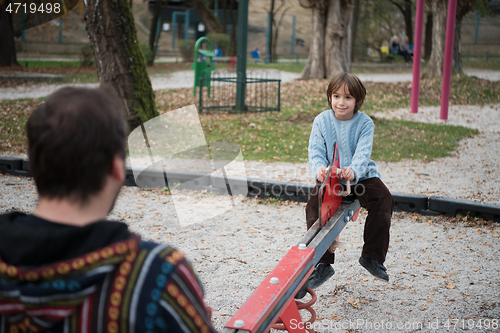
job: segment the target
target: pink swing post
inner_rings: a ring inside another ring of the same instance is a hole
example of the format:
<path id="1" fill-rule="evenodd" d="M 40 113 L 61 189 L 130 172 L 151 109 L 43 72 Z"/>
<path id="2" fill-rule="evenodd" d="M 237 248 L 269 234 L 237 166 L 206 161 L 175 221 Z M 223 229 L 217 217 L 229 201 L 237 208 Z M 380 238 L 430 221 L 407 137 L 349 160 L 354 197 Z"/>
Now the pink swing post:
<path id="1" fill-rule="evenodd" d="M 456 16 L 457 0 L 449 0 L 448 3 L 447 24 L 446 31 L 445 48 L 443 69 L 442 92 L 441 99 L 441 103 L 440 120 L 447 120 L 448 118 L 449 97 L 450 93 L 451 69 L 452 64 L 453 50 L 454 35 Z"/>
<path id="2" fill-rule="evenodd" d="M 420 76 L 421 57 L 422 39 L 423 22 L 424 14 L 424 4 L 425 0 L 417 0 L 416 16 L 415 21 L 414 49 L 413 60 L 412 90 L 411 103 L 411 113 L 418 113 L 419 92 Z"/>

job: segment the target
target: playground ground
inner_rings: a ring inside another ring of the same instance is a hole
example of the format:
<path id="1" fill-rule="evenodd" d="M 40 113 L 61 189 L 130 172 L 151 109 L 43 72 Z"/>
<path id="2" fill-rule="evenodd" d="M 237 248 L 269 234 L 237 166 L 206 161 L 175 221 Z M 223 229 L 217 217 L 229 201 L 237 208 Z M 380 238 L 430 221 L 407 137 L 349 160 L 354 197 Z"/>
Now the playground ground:
<path id="1" fill-rule="evenodd" d="M 341 235 L 342 240 L 350 242 L 354 247 L 337 255 L 335 276 L 317 290 L 318 300 L 314 307 L 318 315 L 315 327 L 318 332 L 415 332 L 500 331 L 500 279 L 499 224 L 462 217 L 451 218 L 402 213 L 394 213 L 391 231 L 391 242 L 386 263 L 391 281 L 387 283 L 376 280 L 357 264 L 363 242 L 362 235 L 366 212 L 362 211 L 359 221 L 349 223 Z M 304 204 L 289 202 L 263 202 L 257 199 L 245 198 L 234 208 L 216 217 L 183 227 L 177 223 L 172 199 L 163 192 L 128 187 L 123 190 L 109 218 L 126 222 L 132 230 L 151 240 L 170 243 L 182 250 L 192 262 L 205 286 L 207 303 L 213 310 L 213 322 L 221 329 L 291 246 L 295 245 L 305 232 Z M 448 123 L 480 129 L 480 135 L 462 141 L 454 155 L 430 162 L 408 161 L 377 164 L 390 191 L 443 196 L 500 204 L 500 105 L 480 106 L 454 106 L 450 108 Z M 35 208 L 37 193 L 31 179 L 0 175 L 0 213 L 15 209 L 29 212 Z M 298 182 L 310 182 L 307 164 L 248 162 L 246 168 L 249 177 Z M 429 107 L 412 116 L 408 110 L 392 110 L 376 115 L 392 118 L 410 118 L 424 122 L 439 122 L 439 108 Z M 199 215 L 220 199 L 209 195 L 199 198 Z"/>

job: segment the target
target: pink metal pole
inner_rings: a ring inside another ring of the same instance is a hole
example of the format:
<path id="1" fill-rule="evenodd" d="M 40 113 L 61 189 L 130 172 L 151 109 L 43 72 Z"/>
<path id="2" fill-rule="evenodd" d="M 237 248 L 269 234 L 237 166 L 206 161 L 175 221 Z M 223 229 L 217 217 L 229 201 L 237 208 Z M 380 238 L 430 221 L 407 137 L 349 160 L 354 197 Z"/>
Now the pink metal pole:
<path id="1" fill-rule="evenodd" d="M 443 70 L 442 90 L 441 101 L 441 105 L 440 120 L 448 120 L 448 111 L 450 90 L 451 72 L 453 52 L 454 35 L 456 16 L 457 0 L 449 0 L 448 3 L 447 24 L 446 31 L 445 48 Z"/>
<path id="2" fill-rule="evenodd" d="M 419 95 L 420 73 L 421 59 L 422 37 L 424 14 L 424 4 L 425 0 L 417 0 L 416 16 L 415 21 L 414 49 L 413 60 L 413 71 L 411 103 L 411 113 L 418 113 Z"/>

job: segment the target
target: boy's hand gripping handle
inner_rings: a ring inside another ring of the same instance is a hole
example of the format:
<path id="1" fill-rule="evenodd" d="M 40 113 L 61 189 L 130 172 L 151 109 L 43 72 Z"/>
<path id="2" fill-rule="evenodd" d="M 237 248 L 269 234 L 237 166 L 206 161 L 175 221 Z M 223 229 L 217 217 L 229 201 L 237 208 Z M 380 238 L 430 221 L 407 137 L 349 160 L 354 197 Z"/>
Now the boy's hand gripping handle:
<path id="1" fill-rule="evenodd" d="M 338 195 L 341 196 L 347 196 L 351 193 L 350 182 L 348 179 L 346 182 L 346 190 L 344 191 L 339 191 Z M 336 171 L 336 175 L 338 176 L 340 174 L 341 170 L 342 169 L 337 168 Z"/>

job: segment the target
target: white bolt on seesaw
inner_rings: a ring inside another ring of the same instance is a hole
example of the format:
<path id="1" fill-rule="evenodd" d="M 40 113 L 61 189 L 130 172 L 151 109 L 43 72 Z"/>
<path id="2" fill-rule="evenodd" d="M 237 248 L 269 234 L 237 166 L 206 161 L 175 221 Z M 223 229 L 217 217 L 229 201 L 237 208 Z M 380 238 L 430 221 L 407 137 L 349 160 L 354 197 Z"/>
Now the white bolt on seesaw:
<path id="1" fill-rule="evenodd" d="M 307 249 L 307 248 L 306 244 L 302 243 L 300 244 L 299 244 L 298 248 L 299 250 L 303 250 Z"/>
<path id="2" fill-rule="evenodd" d="M 243 320 L 236 320 L 234 323 L 234 327 L 239 328 L 241 328 L 245 326 L 245 324 Z"/>
<path id="3" fill-rule="evenodd" d="M 270 279 L 270 283 L 273 284 L 279 284 L 280 281 L 279 280 L 277 277 L 273 277 Z"/>

